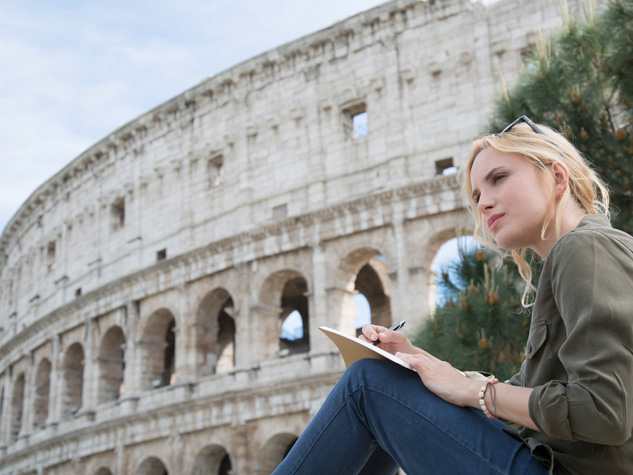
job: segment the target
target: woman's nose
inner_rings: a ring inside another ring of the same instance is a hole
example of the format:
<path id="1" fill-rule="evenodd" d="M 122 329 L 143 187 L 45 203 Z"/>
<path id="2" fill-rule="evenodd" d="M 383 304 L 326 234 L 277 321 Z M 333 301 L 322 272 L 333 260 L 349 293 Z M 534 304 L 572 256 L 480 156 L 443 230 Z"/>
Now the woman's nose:
<path id="1" fill-rule="evenodd" d="M 492 206 L 492 201 L 490 196 L 488 195 L 484 195 L 482 192 L 479 196 L 479 199 L 477 203 L 477 208 L 479 212 L 484 213 L 488 208 L 489 210 Z"/>

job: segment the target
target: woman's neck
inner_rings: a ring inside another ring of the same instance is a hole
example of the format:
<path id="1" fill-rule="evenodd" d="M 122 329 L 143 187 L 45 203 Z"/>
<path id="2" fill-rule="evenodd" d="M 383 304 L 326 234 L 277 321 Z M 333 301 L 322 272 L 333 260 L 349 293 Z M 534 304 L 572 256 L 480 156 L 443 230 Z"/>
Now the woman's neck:
<path id="1" fill-rule="evenodd" d="M 557 240 L 565 234 L 573 230 L 578 226 L 580 222 L 587 214 L 576 202 L 568 202 L 560 212 L 561 214 L 560 225 L 557 233 L 555 228 L 556 226 L 556 214 L 553 218 L 550 225 L 547 230 L 546 235 L 546 239 L 542 240 L 540 244 L 537 248 L 533 249 L 542 259 L 546 259 Z"/>

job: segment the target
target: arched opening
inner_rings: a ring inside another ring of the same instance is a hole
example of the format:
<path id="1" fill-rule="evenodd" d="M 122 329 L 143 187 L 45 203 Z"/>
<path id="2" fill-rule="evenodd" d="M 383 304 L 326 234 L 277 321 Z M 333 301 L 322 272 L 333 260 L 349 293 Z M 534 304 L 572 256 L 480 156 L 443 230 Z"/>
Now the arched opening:
<path id="1" fill-rule="evenodd" d="M 63 367 L 63 379 L 64 387 L 62 403 L 64 416 L 74 415 L 82 408 L 83 392 L 84 368 L 84 352 L 81 343 L 74 343 L 68 349 L 65 355 Z"/>
<path id="2" fill-rule="evenodd" d="M 105 467 L 101 467 L 96 471 L 94 475 L 113 475 L 111 470 L 109 468 Z"/>
<path id="3" fill-rule="evenodd" d="M 340 320 L 339 324 L 341 331 L 359 334 L 364 324 L 371 323 L 387 327 L 391 325 L 390 281 L 387 272 L 387 261 L 385 256 L 375 249 L 367 248 L 361 248 L 347 255 L 342 261 L 338 271 L 336 292 L 331 294 L 334 305 L 340 305 Z"/>
<path id="4" fill-rule="evenodd" d="M 354 286 L 354 290 L 364 297 L 369 308 L 368 323 L 372 323 L 389 327 L 391 323 L 390 299 L 386 289 L 386 263 L 383 255 L 378 255 L 371 258 L 358 272 Z M 357 321 L 359 318 L 358 310 L 363 308 L 363 300 L 355 296 L 354 304 L 357 311 L 355 323 L 358 336 L 363 325 L 359 326 Z"/>
<path id="5" fill-rule="evenodd" d="M 170 475 L 165 465 L 158 457 L 154 457 L 147 458 L 140 464 L 135 473 L 135 475 Z"/>
<path id="6" fill-rule="evenodd" d="M 164 360 L 162 376 L 162 385 L 169 385 L 173 383 L 175 379 L 175 350 L 176 346 L 175 337 L 175 321 L 173 318 L 168 325 L 165 334 L 165 348 L 163 362 Z"/>
<path id="7" fill-rule="evenodd" d="M 223 447 L 216 445 L 210 445 L 205 447 L 196 455 L 192 472 L 192 475 L 229 475 L 232 469 L 231 460 L 227 452 Z"/>
<path id="8" fill-rule="evenodd" d="M 224 306 L 218 317 L 217 348 L 217 358 L 216 373 L 224 373 L 232 370 L 235 365 L 235 333 L 236 329 L 234 320 L 228 312 L 228 308 L 232 308 L 232 301 L 230 298 L 226 303 L 227 307 Z"/>
<path id="9" fill-rule="evenodd" d="M 176 334 L 175 319 L 172 313 L 166 309 L 162 309 L 155 312 L 148 318 L 141 343 L 143 356 L 142 361 L 144 376 L 145 389 L 157 388 L 169 385 L 175 381 L 176 375 L 175 371 L 176 357 Z"/>
<path id="10" fill-rule="evenodd" d="M 269 358 L 310 351 L 310 346 L 308 286 L 306 279 L 296 270 L 284 269 L 276 272 L 268 276 L 262 284 L 259 294 L 259 304 L 257 308 L 258 324 L 261 328 L 258 340 L 262 358 Z"/>
<path id="11" fill-rule="evenodd" d="M 15 380 L 13 387 L 11 403 L 11 415 L 10 434 L 10 438 L 12 441 L 16 440 L 21 431 L 25 388 L 25 377 L 24 373 L 20 373 Z"/>
<path id="12" fill-rule="evenodd" d="M 298 437 L 292 434 L 286 433 L 280 433 L 270 438 L 263 446 L 260 453 L 260 465 L 263 470 L 271 472 L 277 467 L 289 452 L 297 441 Z"/>
<path id="13" fill-rule="evenodd" d="M 35 386 L 33 406 L 33 428 L 37 428 L 45 426 L 49 411 L 50 383 L 52 366 L 50 362 L 47 358 L 42 359 L 37 368 L 35 382 Z"/>
<path id="14" fill-rule="evenodd" d="M 98 361 L 99 373 L 99 380 L 98 403 L 116 400 L 123 394 L 124 389 L 125 351 L 125 337 L 122 329 L 118 326 L 113 326 L 107 331 L 102 339 L 99 351 Z"/>
<path id="15" fill-rule="evenodd" d="M 472 235 L 466 235 L 451 238 L 447 240 L 440 245 L 435 256 L 432 261 L 431 268 L 434 278 L 429 290 L 429 301 L 431 310 L 446 303 L 447 299 L 438 289 L 438 284 L 445 278 L 444 274 L 454 272 L 452 267 L 459 262 L 459 249 L 468 250 L 480 246 L 477 240 Z"/>
<path id="16" fill-rule="evenodd" d="M 223 289 L 216 289 L 210 293 L 202 300 L 196 315 L 195 336 L 200 372 L 202 376 L 231 371 L 235 365 L 235 339 L 236 327 L 234 319 L 234 306 L 232 297 Z"/>
<path id="17" fill-rule="evenodd" d="M 294 354 L 310 351 L 309 325 L 308 300 L 306 296 L 307 292 L 307 283 L 303 277 L 296 277 L 287 281 L 283 288 L 281 298 L 281 311 L 280 318 L 282 322 L 282 331 L 280 337 L 280 348 L 281 354 Z M 296 323 L 292 328 L 289 324 L 294 320 Z"/>

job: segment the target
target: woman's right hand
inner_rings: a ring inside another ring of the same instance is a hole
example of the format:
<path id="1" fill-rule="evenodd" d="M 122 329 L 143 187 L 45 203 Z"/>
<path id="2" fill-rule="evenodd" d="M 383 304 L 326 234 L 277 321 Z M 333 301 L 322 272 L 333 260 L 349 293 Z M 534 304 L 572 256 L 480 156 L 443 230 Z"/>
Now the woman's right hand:
<path id="1" fill-rule="evenodd" d="M 378 346 L 382 349 L 392 354 L 399 352 L 412 354 L 419 352 L 419 349 L 415 347 L 401 331 L 394 331 L 382 326 L 368 324 L 362 327 L 362 332 L 359 338 L 364 341 L 371 343 L 377 339 L 381 340 Z"/>

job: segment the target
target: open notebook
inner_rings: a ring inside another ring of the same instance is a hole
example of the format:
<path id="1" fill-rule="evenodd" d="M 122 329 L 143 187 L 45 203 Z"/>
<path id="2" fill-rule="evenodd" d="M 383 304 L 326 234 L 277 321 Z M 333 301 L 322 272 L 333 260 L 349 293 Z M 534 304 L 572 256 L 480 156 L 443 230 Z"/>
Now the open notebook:
<path id="1" fill-rule="evenodd" d="M 378 347 L 351 336 L 345 334 L 339 331 L 323 326 L 318 328 L 332 340 L 339 350 L 344 360 L 346 367 L 348 367 L 357 360 L 364 358 L 382 359 L 391 361 L 410 370 L 415 371 L 412 366 L 401 359 L 385 351 Z"/>

